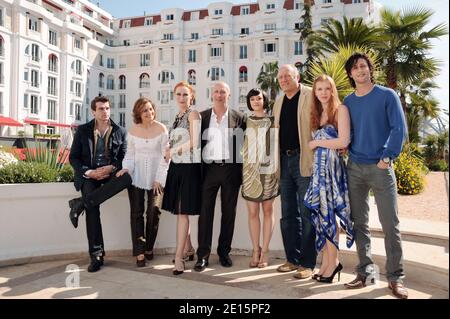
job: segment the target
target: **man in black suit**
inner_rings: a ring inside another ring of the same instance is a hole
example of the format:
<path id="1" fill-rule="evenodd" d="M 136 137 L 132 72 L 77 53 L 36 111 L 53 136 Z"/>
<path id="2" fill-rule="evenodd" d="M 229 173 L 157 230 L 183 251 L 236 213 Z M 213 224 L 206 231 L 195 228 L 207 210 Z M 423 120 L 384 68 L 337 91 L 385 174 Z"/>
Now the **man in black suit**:
<path id="1" fill-rule="evenodd" d="M 77 229 L 79 216 L 86 210 L 86 222 L 89 251 L 91 262 L 88 268 L 89 273 L 98 271 L 103 264 L 104 248 L 99 206 L 100 204 L 131 185 L 131 176 L 126 174 L 116 178 L 115 172 L 121 169 L 126 150 L 126 131 L 114 123 L 110 118 L 110 105 L 107 97 L 96 97 L 91 103 L 91 109 L 94 119 L 87 123 L 78 127 L 71 149 L 69 159 L 75 173 L 74 183 L 76 190 L 82 192 L 82 197 L 70 200 L 69 205 L 71 209 L 69 216 L 73 226 Z"/>
<path id="2" fill-rule="evenodd" d="M 225 82 L 219 82 L 214 85 L 212 93 L 213 101 L 213 108 L 201 112 L 202 122 L 201 128 L 202 140 L 203 181 L 202 188 L 202 203 L 198 226 L 198 247 L 197 252 L 198 260 L 194 267 L 195 271 L 203 271 L 208 264 L 211 250 L 215 204 L 218 191 L 221 190 L 221 208 L 222 212 L 220 233 L 217 251 L 221 265 L 225 267 L 232 267 L 232 261 L 229 256 L 231 248 L 239 189 L 242 181 L 242 159 L 240 153 L 243 140 L 245 125 L 245 115 L 228 107 L 228 102 L 230 95 L 230 88 Z"/>

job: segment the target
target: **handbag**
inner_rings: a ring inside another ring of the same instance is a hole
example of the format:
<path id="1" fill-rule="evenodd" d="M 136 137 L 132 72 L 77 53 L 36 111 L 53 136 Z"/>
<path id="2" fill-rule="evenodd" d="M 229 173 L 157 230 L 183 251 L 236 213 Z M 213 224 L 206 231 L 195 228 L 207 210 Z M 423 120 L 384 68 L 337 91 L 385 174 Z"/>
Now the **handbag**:
<path id="1" fill-rule="evenodd" d="M 161 210 L 162 209 L 162 205 L 164 193 L 164 191 L 162 191 L 154 195 L 154 206 Z"/>

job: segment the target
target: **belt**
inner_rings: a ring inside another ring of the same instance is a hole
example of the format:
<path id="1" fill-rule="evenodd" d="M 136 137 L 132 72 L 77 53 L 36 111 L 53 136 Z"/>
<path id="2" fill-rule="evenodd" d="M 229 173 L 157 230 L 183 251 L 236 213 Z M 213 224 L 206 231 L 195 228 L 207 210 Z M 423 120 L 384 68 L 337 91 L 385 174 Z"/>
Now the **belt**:
<path id="1" fill-rule="evenodd" d="M 282 154 L 289 156 L 291 156 L 299 154 L 299 149 L 297 148 L 298 149 L 286 150 L 281 151 Z"/>
<path id="2" fill-rule="evenodd" d="M 228 163 L 226 162 L 229 160 L 215 160 L 210 163 L 211 164 L 212 164 L 220 166 L 223 166 Z"/>

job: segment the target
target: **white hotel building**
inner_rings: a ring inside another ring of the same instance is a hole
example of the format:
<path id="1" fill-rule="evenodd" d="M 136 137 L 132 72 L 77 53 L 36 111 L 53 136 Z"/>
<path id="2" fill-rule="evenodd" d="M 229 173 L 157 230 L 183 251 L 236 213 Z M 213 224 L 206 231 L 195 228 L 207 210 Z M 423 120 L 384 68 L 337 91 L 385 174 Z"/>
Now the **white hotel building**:
<path id="1" fill-rule="evenodd" d="M 306 58 L 304 47 L 295 30 L 303 13 L 304 0 L 259 0 L 248 4 L 234 5 L 228 2 L 211 3 L 207 8 L 187 11 L 177 8 L 166 9 L 157 14 L 115 19 L 110 14 L 86 0 L 0 0 L 0 136 L 16 136 L 20 130 L 31 136 L 34 130 L 43 133 L 59 133 L 62 128 L 70 128 L 86 122 L 90 117 L 90 100 L 99 94 L 108 96 L 111 101 L 112 117 L 115 122 L 128 128 L 131 124 L 131 111 L 135 100 L 144 95 L 155 102 L 159 120 L 168 125 L 174 120 L 177 109 L 172 92 L 174 85 L 181 80 L 186 80 L 194 85 L 196 92 L 196 108 L 203 110 L 211 105 L 211 88 L 215 81 L 222 80 L 231 85 L 231 107 L 246 111 L 245 96 L 249 89 L 256 86 L 256 78 L 264 62 L 277 61 L 281 64 L 304 62 Z M 314 30 L 329 18 L 361 17 L 367 22 L 378 21 L 380 6 L 372 0 L 312 0 L 311 14 Z"/>

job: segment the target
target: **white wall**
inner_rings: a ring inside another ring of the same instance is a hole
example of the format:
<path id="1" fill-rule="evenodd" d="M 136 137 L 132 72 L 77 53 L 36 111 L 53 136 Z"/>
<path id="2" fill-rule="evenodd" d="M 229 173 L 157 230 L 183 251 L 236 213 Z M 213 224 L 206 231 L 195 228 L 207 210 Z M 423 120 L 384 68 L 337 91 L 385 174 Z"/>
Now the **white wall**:
<path id="1" fill-rule="evenodd" d="M 78 229 L 74 229 L 69 219 L 69 213 L 68 200 L 79 195 L 75 190 L 72 183 L 55 183 L 53 184 L 28 184 L 0 185 L 0 262 L 13 259 L 72 253 L 87 252 L 88 248 L 85 225 L 85 215 L 80 217 Z M 106 252 L 117 250 L 131 249 L 130 220 L 128 194 L 124 191 L 102 205 L 101 210 L 102 225 Z M 239 196 L 234 235 L 232 247 L 236 249 L 251 250 L 252 247 L 249 236 L 246 205 L 244 200 Z M 175 248 L 176 217 L 168 212 L 162 212 L 159 230 L 154 249 Z M 284 251 L 279 227 L 280 209 L 279 196 L 275 202 L 275 228 L 270 247 L 271 251 Z M 214 224 L 213 248 L 212 253 L 216 253 L 220 222 L 220 199 L 217 200 Z M 197 225 L 198 217 L 191 217 L 191 230 L 194 247 L 197 247 Z"/>

